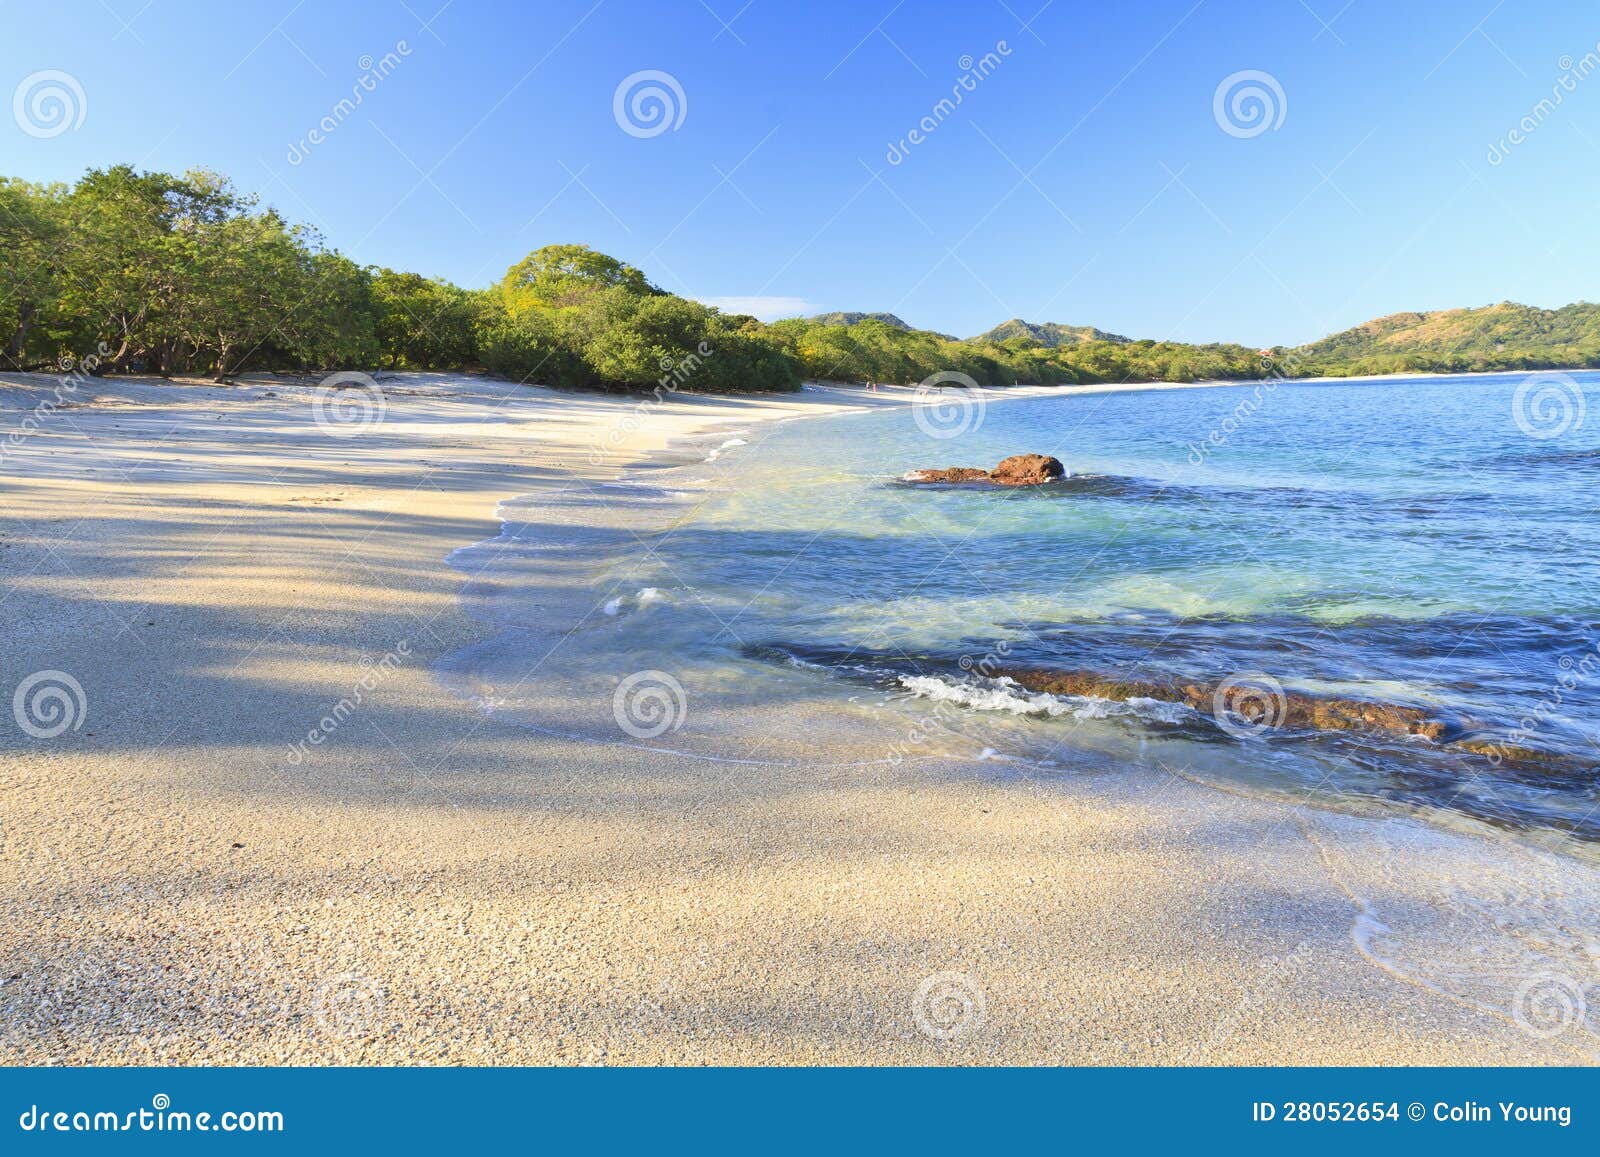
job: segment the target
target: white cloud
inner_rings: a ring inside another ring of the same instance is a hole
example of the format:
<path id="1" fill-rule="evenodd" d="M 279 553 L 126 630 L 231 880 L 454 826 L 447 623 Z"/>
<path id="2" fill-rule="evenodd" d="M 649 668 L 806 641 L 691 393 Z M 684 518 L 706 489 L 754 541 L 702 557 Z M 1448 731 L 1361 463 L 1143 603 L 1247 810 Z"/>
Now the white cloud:
<path id="1" fill-rule="evenodd" d="M 783 318 L 807 315 L 822 312 L 821 307 L 802 298 L 774 296 L 727 296 L 702 298 L 703 303 L 730 313 L 752 315 L 765 322 Z"/>

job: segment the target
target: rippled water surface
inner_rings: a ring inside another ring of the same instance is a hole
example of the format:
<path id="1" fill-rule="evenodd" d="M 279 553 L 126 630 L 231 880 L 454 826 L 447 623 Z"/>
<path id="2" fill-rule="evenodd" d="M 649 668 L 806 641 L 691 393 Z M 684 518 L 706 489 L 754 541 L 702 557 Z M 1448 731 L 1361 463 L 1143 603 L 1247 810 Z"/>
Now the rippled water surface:
<path id="1" fill-rule="evenodd" d="M 462 692 L 528 727 L 740 761 L 827 764 L 984 753 L 1064 776 L 1129 764 L 1260 794 L 1412 810 L 1600 841 L 1600 595 L 1600 410 L 1589 404 L 1600 373 L 1528 382 L 1526 376 L 1288 384 L 1002 398 L 933 415 L 901 409 L 727 431 L 604 487 L 566 486 L 505 503 L 503 534 L 453 558 L 471 577 L 466 600 L 501 630 L 445 665 Z M 901 476 L 925 466 L 979 465 L 1025 450 L 1057 455 L 1071 472 L 1062 482 L 1025 490 L 913 486 Z"/>
<path id="2" fill-rule="evenodd" d="M 1504 824 L 1599 834 L 1596 731 L 1600 723 L 1600 521 L 1600 400 L 1589 406 L 1600 375 L 1584 373 L 1518 393 L 1526 375 L 1149 391 L 1000 401 L 944 416 L 960 435 L 934 439 L 909 410 L 795 423 L 747 434 L 709 462 L 650 475 L 702 490 L 694 510 L 627 565 L 637 591 L 615 604 L 605 647 L 716 667 L 728 692 L 776 667 L 884 699 L 909 750 L 946 731 L 1046 766 L 1089 750 L 1267 790 L 1389 800 L 1456 810 Z M 1242 725 L 1180 703 L 1032 694 L 994 673 L 1008 667 L 1089 672 L 1120 680 L 1202 680 L 1419 707 L 1448 724 L 1443 738 Z M 991 464 L 1023 450 L 1056 454 L 1073 475 L 1062 483 L 1023 491 L 907 486 L 899 476 L 917 467 Z"/>

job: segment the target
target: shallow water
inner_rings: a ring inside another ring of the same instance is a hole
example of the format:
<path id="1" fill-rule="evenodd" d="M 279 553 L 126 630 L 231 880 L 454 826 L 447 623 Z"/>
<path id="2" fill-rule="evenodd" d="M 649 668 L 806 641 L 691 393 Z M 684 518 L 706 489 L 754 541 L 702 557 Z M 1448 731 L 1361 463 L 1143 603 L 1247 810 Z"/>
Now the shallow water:
<path id="1" fill-rule="evenodd" d="M 985 750 L 1039 767 L 1083 768 L 1107 757 L 1272 795 L 1441 809 L 1504 825 L 1600 838 L 1600 603 L 1593 572 L 1600 555 L 1600 424 L 1575 412 L 1600 375 L 1586 372 L 1521 389 L 1528 376 L 1289 384 L 948 402 L 941 415 L 902 410 L 788 423 L 709 438 L 672 469 L 645 469 L 606 490 L 640 508 L 639 529 L 585 538 L 583 507 L 596 492 L 507 506 L 507 532 L 461 565 L 495 572 L 493 612 L 502 625 L 538 618 L 516 574 L 561 550 L 587 559 L 599 576 L 598 599 L 537 681 L 596 706 L 587 724 L 615 736 L 611 690 L 635 671 L 674 685 L 638 705 L 667 714 L 667 730 L 635 722 L 640 741 L 727 755 L 742 702 L 838 698 L 879 713 L 884 758 Z M 1218 680 L 1264 696 L 1274 688 L 1422 707 L 1449 724 L 1447 739 L 1251 726 L 1176 702 L 1034 695 L 995 674 L 1005 666 L 1090 671 L 1119 680 Z M 1023 450 L 1056 454 L 1072 475 L 1060 484 L 1026 490 L 911 486 L 900 477 L 916 467 L 991 464 Z M 471 659 L 477 686 L 524 686 L 533 637 L 490 645 Z M 1499 763 L 1451 745 L 1458 739 L 1517 744 L 1537 757 Z M 512 698 L 496 707 L 537 724 L 534 701 Z M 761 759 L 759 737 L 742 754 Z"/>

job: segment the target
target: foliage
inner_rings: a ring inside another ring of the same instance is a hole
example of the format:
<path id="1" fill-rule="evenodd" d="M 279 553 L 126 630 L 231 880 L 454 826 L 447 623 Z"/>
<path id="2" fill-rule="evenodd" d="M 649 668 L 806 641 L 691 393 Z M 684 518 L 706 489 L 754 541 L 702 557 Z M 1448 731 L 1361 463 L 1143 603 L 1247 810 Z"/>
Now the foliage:
<path id="1" fill-rule="evenodd" d="M 364 364 L 376 354 L 370 276 L 347 259 L 324 248 L 312 232 L 294 228 L 214 174 L 196 171 L 180 177 L 119 167 L 88 172 L 73 188 L 30 186 L 18 181 L 0 181 L 0 275 L 7 304 L 0 317 L 5 365 L 47 366 L 96 353 L 102 371 L 211 372 L 220 378 L 251 365 L 315 367 Z"/>
<path id="2" fill-rule="evenodd" d="M 526 295 L 526 300 L 548 307 L 557 307 L 579 303 L 596 289 L 615 287 L 636 295 L 657 294 L 661 292 L 649 283 L 638 269 L 582 244 L 549 245 L 535 251 L 510 268 L 501 283 L 502 289 L 513 295 Z"/>
<path id="3" fill-rule="evenodd" d="M 418 274 L 379 269 L 371 277 L 371 298 L 375 307 L 375 340 L 390 369 L 403 365 L 425 368 L 462 366 L 476 360 L 475 332 L 482 309 L 481 297 L 441 280 L 427 278 Z"/>
<path id="4" fill-rule="evenodd" d="M 516 380 L 574 388 L 727 392 L 797 389 L 802 379 L 910 384 L 952 370 L 989 385 L 1254 378 L 1276 370 L 1300 376 L 1600 366 L 1600 306 L 1581 303 L 1553 311 L 1506 303 L 1481 309 L 1391 315 L 1297 349 L 1257 351 L 1239 345 L 1136 341 L 1090 327 L 1010 320 L 968 341 L 910 327 L 894 314 L 837 313 L 765 324 L 662 291 L 633 266 L 580 244 L 548 245 L 527 255 L 492 288 L 472 291 L 420 274 L 359 266 L 213 173 L 141 173 L 126 165 L 88 172 L 72 188 L 0 178 L 0 367 L 39 367 L 97 354 L 98 370 L 229 375 L 250 368 L 441 368 L 479 365 Z"/>
<path id="5" fill-rule="evenodd" d="M 1093 341 L 1124 343 L 1131 339 L 1089 326 L 1076 326 L 1053 323 L 1031 323 L 1013 317 L 981 335 L 977 340 L 1000 341 L 1016 338 L 1022 338 L 1034 343 L 1050 346 Z"/>
<path id="6" fill-rule="evenodd" d="M 1048 344 L 1026 333 L 998 340 L 981 337 L 963 341 L 922 330 L 902 330 L 869 317 L 848 326 L 800 319 L 779 321 L 767 328 L 800 363 L 804 377 L 826 380 L 914 383 L 942 370 L 965 373 L 984 386 L 1125 381 L 1188 380 L 1259 377 L 1262 373 L 1259 352 L 1238 345 L 1192 345 L 1113 338 L 1069 340 Z M 1048 327 L 1065 332 L 1073 327 Z"/>
<path id="7" fill-rule="evenodd" d="M 1291 351 L 1298 373 L 1309 376 L 1338 376 L 1408 372 L 1448 373 L 1600 366 L 1600 305 L 1580 302 L 1551 311 L 1505 301 L 1489 307 L 1389 315 Z"/>

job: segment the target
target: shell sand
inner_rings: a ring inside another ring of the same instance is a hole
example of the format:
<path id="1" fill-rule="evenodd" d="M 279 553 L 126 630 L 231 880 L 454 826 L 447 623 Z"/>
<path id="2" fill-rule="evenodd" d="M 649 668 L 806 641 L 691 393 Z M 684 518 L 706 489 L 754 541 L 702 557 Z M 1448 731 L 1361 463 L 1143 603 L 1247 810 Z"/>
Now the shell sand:
<path id="1" fill-rule="evenodd" d="M 0 566 L 7 630 L 0 665 L 6 695 L 33 672 L 69 672 L 84 689 L 79 725 L 50 740 L 0 728 L 4 842 L 0 862 L 0 1044 L 9 1063 L 1575 1063 L 1596 1059 L 1595 1015 L 1562 1002 L 1595 980 L 1600 884 L 1588 862 L 1479 831 L 1290 806 L 1146 771 L 1046 780 L 954 758 L 875 762 L 883 743 L 826 704 L 761 704 L 740 721 L 775 759 L 738 765 L 658 753 L 618 732 L 614 744 L 529 734 L 452 691 L 434 665 L 487 635 L 446 555 L 497 534 L 496 503 L 517 494 L 582 497 L 588 527 L 621 534 L 651 515 L 609 482 L 626 464 L 698 435 L 709 454 L 735 423 L 748 443 L 706 465 L 731 477 L 773 420 L 906 402 L 906 392 L 811 391 L 784 399 L 673 398 L 641 420 L 633 400 L 563 396 L 478 378 L 387 377 L 384 420 L 353 438 L 333 438 L 313 421 L 314 384 L 259 380 L 232 387 L 93 381 L 4 455 Z M 569 550 L 552 559 L 546 628 L 557 636 L 612 597 L 585 584 L 585 560 Z M 11 376 L 0 387 L 7 430 L 51 395 L 53 379 Z"/>

